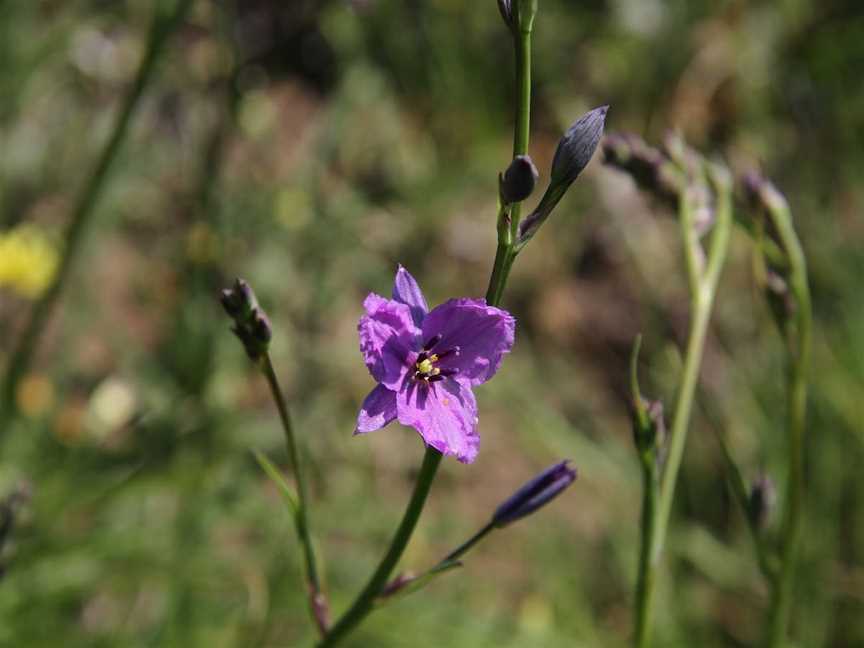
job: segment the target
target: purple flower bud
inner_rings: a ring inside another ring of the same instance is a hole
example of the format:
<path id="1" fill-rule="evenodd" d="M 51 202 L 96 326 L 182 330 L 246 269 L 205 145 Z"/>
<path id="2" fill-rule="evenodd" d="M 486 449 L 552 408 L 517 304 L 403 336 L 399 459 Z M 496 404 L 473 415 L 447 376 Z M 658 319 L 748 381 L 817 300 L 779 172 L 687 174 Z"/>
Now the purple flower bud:
<path id="1" fill-rule="evenodd" d="M 533 191 L 539 176 L 537 169 L 529 155 L 519 155 L 513 159 L 511 163 L 501 177 L 500 186 L 500 191 L 503 202 L 509 204 L 523 201 L 530 196 Z"/>
<path id="2" fill-rule="evenodd" d="M 270 324 L 269 319 L 265 313 L 257 307 L 253 309 L 252 332 L 254 333 L 256 340 L 264 344 L 268 344 L 272 337 L 272 328 Z"/>
<path id="3" fill-rule="evenodd" d="M 606 136 L 603 146 L 604 163 L 617 168 L 629 174 L 640 188 L 653 194 L 672 209 L 677 208 L 679 197 L 687 187 L 687 180 L 684 174 L 667 155 L 655 148 L 650 146 L 642 139 L 636 135 L 627 133 L 613 133 Z"/>
<path id="4" fill-rule="evenodd" d="M 576 470 L 570 467 L 567 459 L 548 468 L 529 481 L 498 507 L 493 516 L 492 521 L 495 526 L 500 528 L 530 514 L 552 500 L 570 485 L 576 478 Z"/>

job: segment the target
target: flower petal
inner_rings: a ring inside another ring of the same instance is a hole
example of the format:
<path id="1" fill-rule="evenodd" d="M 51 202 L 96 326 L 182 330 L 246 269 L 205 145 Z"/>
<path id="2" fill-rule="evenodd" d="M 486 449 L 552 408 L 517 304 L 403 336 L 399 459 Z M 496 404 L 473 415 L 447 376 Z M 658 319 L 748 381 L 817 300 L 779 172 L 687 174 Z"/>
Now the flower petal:
<path id="1" fill-rule="evenodd" d="M 366 397 L 358 415 L 357 424 L 354 434 L 362 434 L 380 429 L 395 419 L 397 415 L 396 393 L 379 384 Z"/>
<path id="2" fill-rule="evenodd" d="M 392 297 L 394 301 L 404 304 L 410 307 L 411 315 L 416 326 L 420 327 L 424 318 L 428 312 L 428 306 L 424 296 L 413 276 L 400 264 L 397 269 L 392 293 Z"/>
<path id="3" fill-rule="evenodd" d="M 400 385 L 409 365 L 409 355 L 417 348 L 419 331 L 413 322 L 408 306 L 382 297 L 373 293 L 365 299 L 364 304 L 367 314 L 361 318 L 358 327 L 360 342 L 360 348 L 368 368 L 375 380 L 394 390 Z"/>
<path id="4" fill-rule="evenodd" d="M 442 358 L 438 366 L 443 370 L 454 369 L 458 371 L 458 376 L 472 385 L 477 385 L 487 381 L 494 375 L 500 365 L 503 354 L 509 352 L 514 342 L 515 320 L 509 313 L 501 309 L 487 305 L 484 300 L 466 299 L 452 299 L 434 308 L 423 321 L 422 332 L 423 341 L 437 340 L 432 351 L 439 354 L 443 354 L 458 347 L 458 353 L 451 353 Z"/>
<path id="5" fill-rule="evenodd" d="M 477 431 L 477 406 L 471 389 L 451 379 L 429 384 L 407 378 L 405 387 L 397 393 L 397 407 L 398 419 L 401 424 L 415 428 L 421 436 L 426 444 L 446 455 L 454 455 L 461 463 L 472 463 L 476 457 L 479 445 L 479 435 Z"/>

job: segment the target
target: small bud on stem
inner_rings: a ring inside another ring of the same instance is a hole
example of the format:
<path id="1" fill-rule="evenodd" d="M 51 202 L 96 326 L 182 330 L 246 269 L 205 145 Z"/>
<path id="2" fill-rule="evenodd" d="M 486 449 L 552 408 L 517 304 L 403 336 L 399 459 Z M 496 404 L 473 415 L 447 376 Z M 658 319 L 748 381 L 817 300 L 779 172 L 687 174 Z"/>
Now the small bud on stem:
<path id="1" fill-rule="evenodd" d="M 234 323 L 232 330 L 243 344 L 248 356 L 254 360 L 260 359 L 267 351 L 272 335 L 272 329 L 269 319 L 259 305 L 253 291 L 246 281 L 238 278 L 232 288 L 222 290 L 220 300 L 224 309 Z"/>
<path id="2" fill-rule="evenodd" d="M 514 159 L 500 178 L 500 193 L 503 204 L 510 204 L 523 201 L 530 196 L 536 185 L 539 174 L 530 156 L 521 154 Z"/>
<path id="3" fill-rule="evenodd" d="M 492 521 L 494 525 L 499 528 L 506 526 L 532 513 L 543 506 L 563 492 L 576 479 L 577 471 L 569 466 L 569 461 L 565 460 L 546 469 L 525 484 L 497 508 L 493 516 Z"/>
<path id="4" fill-rule="evenodd" d="M 603 134 L 608 106 L 604 105 L 588 112 L 574 122 L 559 141 L 553 160 L 549 185 L 538 206 L 519 226 L 519 246 L 524 245 L 533 236 L 587 165 L 594 153 Z"/>

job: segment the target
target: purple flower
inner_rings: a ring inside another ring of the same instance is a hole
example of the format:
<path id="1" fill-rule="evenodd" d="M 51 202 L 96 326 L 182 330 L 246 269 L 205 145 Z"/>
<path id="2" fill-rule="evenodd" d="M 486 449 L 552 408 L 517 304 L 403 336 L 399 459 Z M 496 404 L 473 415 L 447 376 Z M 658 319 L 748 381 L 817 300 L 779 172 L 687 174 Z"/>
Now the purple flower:
<path id="1" fill-rule="evenodd" d="M 427 445 L 446 455 L 453 455 L 464 464 L 475 460 L 479 444 L 477 408 L 472 388 L 489 380 L 500 366 L 504 354 L 510 351 L 514 341 L 515 319 L 507 312 L 475 299 L 452 299 L 429 311 L 426 301 L 414 278 L 400 265 L 397 270 L 391 300 L 372 293 L 363 301 L 366 313 L 360 320 L 358 327 L 361 351 L 372 377 L 379 383 L 366 398 L 359 413 L 355 434 L 374 431 L 397 419 L 403 425 L 414 427 Z"/>

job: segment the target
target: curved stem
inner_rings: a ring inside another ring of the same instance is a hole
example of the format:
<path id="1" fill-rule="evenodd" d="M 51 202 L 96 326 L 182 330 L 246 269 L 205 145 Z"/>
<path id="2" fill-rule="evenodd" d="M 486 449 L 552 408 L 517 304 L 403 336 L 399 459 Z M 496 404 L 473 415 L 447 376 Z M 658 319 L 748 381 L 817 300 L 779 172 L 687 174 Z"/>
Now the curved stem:
<path id="1" fill-rule="evenodd" d="M 267 381 L 278 410 L 284 433 L 291 469 L 294 474 L 297 488 L 297 506 L 295 521 L 298 537 L 303 548 L 307 577 L 310 593 L 310 606 L 313 617 L 322 635 L 326 633 L 325 604 L 312 540 L 308 520 L 308 503 L 306 487 L 298 450 L 288 409 L 269 354 L 264 354 L 261 358 L 259 366 Z"/>
<path id="2" fill-rule="evenodd" d="M 53 280 L 41 298 L 33 307 L 23 333 L 9 361 L 0 394 L 0 416 L 13 416 L 15 409 L 15 395 L 18 384 L 27 372 L 47 322 L 70 274 L 70 270 L 79 252 L 85 233 L 114 161 L 126 137 L 130 123 L 146 87 L 152 78 L 154 69 L 169 37 L 180 23 L 191 5 L 191 0 L 177 0 L 172 10 L 164 17 L 158 8 L 149 33 L 147 49 L 139 65 L 135 78 L 126 95 L 109 137 L 77 200 L 68 226 L 64 235 L 65 247 Z"/>
<path id="3" fill-rule="evenodd" d="M 363 590 L 352 605 L 319 643 L 317 648 L 323 648 L 335 645 L 358 624 L 373 608 L 375 599 L 383 589 L 406 547 L 419 518 L 442 457 L 441 453 L 431 447 L 427 447 L 415 488 L 402 520 L 383 559 Z"/>

